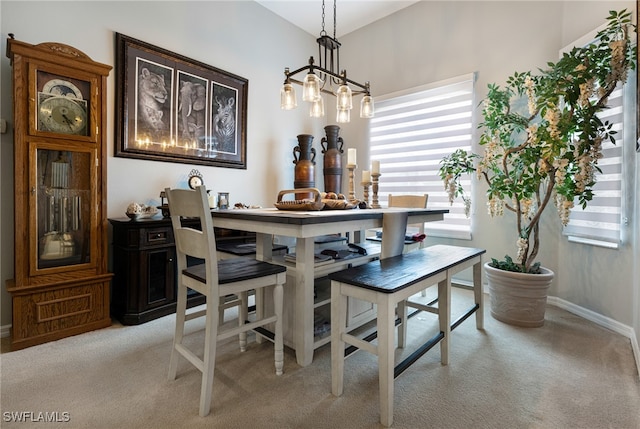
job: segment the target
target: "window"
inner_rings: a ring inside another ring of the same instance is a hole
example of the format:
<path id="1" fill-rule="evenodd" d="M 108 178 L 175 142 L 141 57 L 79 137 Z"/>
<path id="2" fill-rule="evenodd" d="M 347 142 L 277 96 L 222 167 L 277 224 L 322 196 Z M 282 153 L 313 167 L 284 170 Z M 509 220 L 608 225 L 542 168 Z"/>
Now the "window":
<path id="1" fill-rule="evenodd" d="M 632 169 L 625 168 L 623 155 L 627 148 L 633 148 L 635 131 L 634 122 L 635 82 L 630 76 L 625 85 L 616 89 L 609 98 L 609 108 L 603 111 L 599 118 L 612 124 L 612 128 L 617 132 L 614 136 L 616 140 L 615 146 L 609 141 L 603 142 L 603 157 L 597 164 L 603 172 L 597 173 L 593 199 L 584 210 L 577 202 L 570 215 L 570 221 L 563 231 L 570 241 L 596 245 L 604 247 L 617 248 L 621 241 L 621 227 L 624 217 L 624 208 L 625 182 L 630 183 L 631 179 L 625 180 L 625 174 Z M 568 51 L 574 46 L 585 46 L 593 41 L 596 31 L 571 44 L 560 52 Z"/>
<path id="2" fill-rule="evenodd" d="M 380 161 L 381 175 L 378 194 L 381 205 L 386 206 L 389 194 L 429 194 L 428 207 L 432 209 L 446 209 L 450 211 L 442 222 L 429 222 L 424 226 L 428 235 L 442 237 L 471 239 L 471 220 L 465 216 L 463 202 L 458 200 L 451 206 L 438 173 L 440 159 L 458 149 L 471 150 L 473 130 L 474 93 L 475 73 L 473 73 L 381 97 L 376 98 L 376 116 L 370 122 L 370 140 L 371 160 Z M 470 190 L 472 177 L 468 177 L 464 186 Z"/>

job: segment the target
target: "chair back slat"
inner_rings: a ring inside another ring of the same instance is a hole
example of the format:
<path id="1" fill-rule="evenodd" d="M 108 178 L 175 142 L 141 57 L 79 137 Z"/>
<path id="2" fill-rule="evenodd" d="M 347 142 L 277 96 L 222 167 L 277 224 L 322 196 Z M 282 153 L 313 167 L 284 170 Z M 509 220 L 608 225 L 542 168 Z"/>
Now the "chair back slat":
<path id="1" fill-rule="evenodd" d="M 217 287 L 218 273 L 217 257 L 215 243 L 215 235 L 205 187 L 201 186 L 194 190 L 180 189 L 165 189 L 169 206 L 169 210 L 174 232 L 177 257 L 178 274 L 182 275 L 187 266 L 187 256 L 205 260 L 207 276 L 206 274 L 207 283 L 211 282 L 213 287 Z M 201 230 L 197 230 L 189 226 L 184 226 L 182 222 L 184 218 L 199 219 Z"/>
<path id="2" fill-rule="evenodd" d="M 396 195 L 388 194 L 388 206 L 391 207 L 416 208 L 426 208 L 428 200 L 428 194 L 418 195 Z"/>

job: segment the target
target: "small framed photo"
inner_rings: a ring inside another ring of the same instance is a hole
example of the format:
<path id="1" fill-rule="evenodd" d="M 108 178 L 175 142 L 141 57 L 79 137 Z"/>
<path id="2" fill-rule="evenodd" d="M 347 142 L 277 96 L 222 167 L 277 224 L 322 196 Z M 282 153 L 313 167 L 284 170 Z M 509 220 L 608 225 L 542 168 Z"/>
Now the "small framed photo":
<path id="1" fill-rule="evenodd" d="M 152 160 L 207 165 L 232 168 L 246 169 L 246 137 L 248 80 L 244 78 L 121 34 L 116 32 L 116 80 L 117 84 L 116 105 L 116 156 Z"/>

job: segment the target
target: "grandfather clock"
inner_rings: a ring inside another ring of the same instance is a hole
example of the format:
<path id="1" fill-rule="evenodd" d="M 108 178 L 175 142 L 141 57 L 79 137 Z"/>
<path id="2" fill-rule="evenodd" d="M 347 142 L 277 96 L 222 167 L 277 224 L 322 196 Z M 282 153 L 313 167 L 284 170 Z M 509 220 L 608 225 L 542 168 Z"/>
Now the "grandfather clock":
<path id="1" fill-rule="evenodd" d="M 57 43 L 44 43 L 33 45 L 15 40 L 11 34 L 7 42 L 7 54 L 13 67 L 15 218 L 15 276 L 6 283 L 13 303 L 12 348 L 18 349 L 109 326 L 111 322 L 109 308 L 111 275 L 107 270 L 106 167 L 106 83 L 111 66 L 94 62 L 85 54 L 73 47 Z"/>

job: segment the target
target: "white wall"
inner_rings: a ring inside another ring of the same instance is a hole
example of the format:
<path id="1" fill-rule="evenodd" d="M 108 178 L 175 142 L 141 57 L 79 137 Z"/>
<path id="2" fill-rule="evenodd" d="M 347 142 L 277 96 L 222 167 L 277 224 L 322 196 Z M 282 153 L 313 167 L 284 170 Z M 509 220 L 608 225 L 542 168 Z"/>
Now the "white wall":
<path id="1" fill-rule="evenodd" d="M 0 3 L 1 21 L 0 63 L 1 85 L 1 117 L 8 120 L 10 133 L 1 135 L 0 160 L 2 230 L 0 236 L 2 251 L 0 272 L 2 284 L 0 325 L 4 327 L 11 323 L 11 299 L 4 286 L 6 280 L 13 277 L 13 166 L 11 68 L 5 54 L 7 33 L 14 33 L 16 39 L 30 43 L 59 42 L 73 46 L 87 54 L 94 60 L 114 66 L 108 81 L 108 217 L 123 217 L 127 206 L 131 201 L 159 203 L 158 193 L 166 187 L 186 187 L 186 177 L 193 167 L 203 174 L 205 183 L 210 190 L 230 192 L 232 202 L 272 206 L 279 190 L 293 188 L 293 147 L 297 144 L 296 135 L 303 133 L 317 135 L 314 145 L 319 152 L 323 123 L 311 122 L 304 110 L 282 111 L 279 106 L 279 91 L 284 79 L 284 66 L 299 67 L 317 50 L 316 39 L 252 1 L 232 2 L 61 2 L 4 1 Z M 249 82 L 247 140 L 247 170 L 173 163 L 148 161 L 114 157 L 115 130 L 115 31 L 124 34 L 247 78 Z"/>
<path id="2" fill-rule="evenodd" d="M 233 201 L 270 206 L 278 190 L 293 186 L 292 150 L 297 133 L 315 134 L 314 146 L 319 153 L 324 123 L 309 121 L 305 109 L 289 112 L 280 111 L 278 96 L 284 66 L 301 67 L 317 51 L 314 38 L 252 2 L 73 2 L 74 15 L 70 18 L 60 2 L 4 2 L 0 3 L 2 38 L 12 31 L 18 39 L 32 43 L 55 41 L 75 46 L 96 60 L 115 65 L 114 31 L 120 32 L 242 76 L 249 79 L 248 144 L 248 170 L 238 170 L 198 166 L 209 188 L 230 191 Z M 609 9 L 635 9 L 635 2 L 591 1 L 541 2 L 423 1 L 342 38 L 341 65 L 355 81 L 370 80 L 374 97 L 477 70 L 479 97 L 483 98 L 489 82 L 503 83 L 514 71 L 534 69 L 556 60 L 559 49 L 602 23 Z M 617 251 L 570 246 L 563 241 L 555 214 L 549 213 L 542 224 L 544 241 L 540 259 L 558 274 L 551 293 L 638 329 L 638 297 L 634 284 L 640 281 L 630 262 L 639 257 L 630 246 Z M 183 186 L 191 165 L 113 158 L 115 77 L 113 71 L 109 80 L 109 102 L 108 215 L 114 217 L 121 216 L 128 202 L 154 199 L 164 186 Z M 0 177 L 2 226 L 0 237 L 2 248 L 0 271 L 2 283 L 13 274 L 12 134 L 3 134 L 0 149 Z M 457 243 L 487 248 L 489 257 L 515 253 L 511 235 L 501 233 L 505 223 L 513 223 L 509 217 L 497 221 L 487 217 L 480 188 L 475 193 L 474 236 L 472 242 L 464 241 Z M 366 122 L 356 117 L 340 128 L 346 147 L 357 147 L 359 169 L 368 164 Z M 10 70 L 7 58 L 2 57 L 0 64 L 1 82 L 0 107 L 3 119 L 11 117 Z M 3 287 L 0 325 L 10 324 L 10 299 Z M 566 280 L 576 271 L 591 272 L 595 264 L 597 277 L 581 276 L 578 281 Z M 321 166 L 316 167 L 316 183 L 321 186 Z M 326 123 L 335 123 L 331 112 Z M 74 25 L 61 25 L 71 19 Z"/>
<path id="3" fill-rule="evenodd" d="M 371 80 L 373 96 L 414 87 L 474 71 L 478 72 L 477 88 L 480 100 L 485 97 L 488 82 L 502 84 L 516 71 L 534 70 L 550 61 L 557 61 L 560 49 L 604 23 L 609 10 L 635 10 L 635 2 L 597 1 L 530 1 L 491 2 L 479 1 L 423 1 L 342 38 L 344 63 L 353 79 Z M 613 250 L 569 243 L 561 234 L 560 223 L 554 209 L 548 210 L 541 226 L 542 247 L 538 259 L 557 273 L 550 294 L 630 327 L 639 335 L 640 277 L 635 266 L 638 260 L 638 208 L 631 207 L 629 218 L 633 220 L 623 232 L 627 239 L 619 250 Z M 487 248 L 487 257 L 501 258 L 506 254 L 515 255 L 513 216 L 495 219 L 488 217 L 485 207 L 484 187 L 478 185 L 473 193 L 473 241 L 439 240 L 450 243 Z M 366 151 L 366 128 L 350 126 L 345 132 L 345 141 L 358 141 Z M 631 183 L 630 203 L 639 198 Z M 473 141 L 478 142 L 479 131 Z M 432 244 L 437 239 L 427 239 Z"/>
<path id="4" fill-rule="evenodd" d="M 554 58 L 560 45 L 562 4 L 553 2 L 449 2 L 424 1 L 398 12 L 388 19 L 379 21 L 342 39 L 346 57 L 356 67 L 348 66 L 352 78 L 364 75 L 371 80 L 374 94 L 385 94 L 472 72 L 477 72 L 478 103 L 486 94 L 487 84 L 492 82 L 503 83 L 514 71 L 535 68 Z M 487 248 L 487 256 L 501 258 L 508 253 L 513 254 L 515 246 L 514 219 L 507 216 L 498 220 L 489 218 L 484 203 L 484 187 L 474 192 L 472 245 Z M 550 257 L 544 263 L 553 270 L 557 271 L 555 242 L 548 240 L 543 242 L 541 252 Z M 560 227 L 544 219 L 543 232 L 549 229 L 554 236 Z M 353 139 L 366 139 L 366 134 L 361 134 Z M 456 241 L 440 240 L 455 245 Z M 509 234 L 502 233 L 500 228 L 508 230 Z M 356 48 L 365 45 L 367 50 Z M 476 131 L 475 142 L 480 132 Z M 470 244 L 465 241 L 456 244 Z"/>

